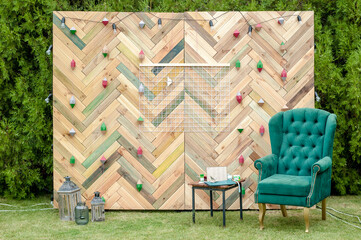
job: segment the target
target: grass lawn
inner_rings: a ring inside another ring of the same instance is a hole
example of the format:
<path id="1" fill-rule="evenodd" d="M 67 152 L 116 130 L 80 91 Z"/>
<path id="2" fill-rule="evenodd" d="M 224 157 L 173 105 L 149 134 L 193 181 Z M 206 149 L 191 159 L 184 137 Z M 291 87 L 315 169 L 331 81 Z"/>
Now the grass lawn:
<path id="1" fill-rule="evenodd" d="M 230 211 L 226 213 L 227 219 L 227 228 L 222 228 L 222 212 L 215 212 L 212 219 L 207 211 L 200 211 L 196 213 L 196 224 L 192 224 L 192 212 L 157 211 L 153 212 L 129 211 L 106 211 L 106 222 L 90 223 L 84 226 L 79 226 L 72 222 L 64 222 L 59 219 L 58 210 L 52 210 L 25 212 L 0 212 L 0 239 L 223 239 L 334 239 L 361 239 L 361 230 L 353 227 L 333 218 L 328 215 L 326 221 L 321 221 L 321 210 L 314 209 L 310 211 L 310 233 L 306 234 L 302 210 L 288 210 L 288 218 L 283 218 L 281 212 L 277 210 L 267 211 L 265 219 L 265 229 L 260 232 L 258 221 L 258 211 L 244 211 L 244 221 L 239 221 L 239 211 Z M 344 212 L 361 216 L 361 196 L 347 196 L 343 197 L 328 197 L 328 206 Z M 49 197 L 45 196 L 34 200 L 19 201 L 0 198 L 0 203 L 3 203 L 26 207 L 34 204 L 48 202 Z M 357 219 L 336 214 L 355 223 Z M 0 210 L 13 209 L 7 206 L 0 206 Z M 33 208 L 51 207 L 50 206 L 37 206 Z"/>

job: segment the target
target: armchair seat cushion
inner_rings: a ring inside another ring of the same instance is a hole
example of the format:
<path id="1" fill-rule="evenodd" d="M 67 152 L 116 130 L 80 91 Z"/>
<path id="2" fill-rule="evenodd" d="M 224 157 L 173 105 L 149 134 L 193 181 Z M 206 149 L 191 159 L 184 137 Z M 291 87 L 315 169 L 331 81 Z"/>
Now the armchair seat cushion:
<path id="1" fill-rule="evenodd" d="M 295 196 L 306 197 L 310 193 L 311 183 L 311 176 L 301 176 L 281 174 L 275 174 L 259 182 L 258 187 L 259 193 L 262 194 L 282 195 L 289 196 Z"/>

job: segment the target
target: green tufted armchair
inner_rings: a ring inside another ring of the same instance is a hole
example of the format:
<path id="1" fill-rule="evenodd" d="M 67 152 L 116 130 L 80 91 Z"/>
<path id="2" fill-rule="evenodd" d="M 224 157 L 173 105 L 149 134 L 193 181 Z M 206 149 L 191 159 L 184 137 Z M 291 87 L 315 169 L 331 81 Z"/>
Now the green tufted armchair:
<path id="1" fill-rule="evenodd" d="M 336 127 L 336 115 L 317 109 L 304 108 L 302 109 L 296 109 L 278 113 L 271 118 L 269 122 L 269 126 L 272 154 L 264 157 L 255 161 L 254 165 L 259 171 L 258 185 L 255 195 L 255 202 L 258 203 L 260 211 L 259 219 L 260 223 L 260 229 L 264 229 L 263 222 L 266 210 L 265 203 L 274 204 L 280 204 L 283 216 L 287 216 L 285 205 L 301 206 L 304 207 L 304 215 L 306 226 L 306 232 L 308 232 L 309 226 L 309 208 L 322 200 L 322 219 L 326 220 L 326 198 L 330 195 L 331 187 L 331 175 L 333 144 Z"/>

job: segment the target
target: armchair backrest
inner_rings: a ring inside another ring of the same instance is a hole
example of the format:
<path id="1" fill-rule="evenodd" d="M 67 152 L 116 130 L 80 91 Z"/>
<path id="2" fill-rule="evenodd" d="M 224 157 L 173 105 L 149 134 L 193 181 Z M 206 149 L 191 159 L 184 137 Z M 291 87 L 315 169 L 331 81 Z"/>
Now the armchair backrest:
<path id="1" fill-rule="evenodd" d="M 282 174 L 309 176 L 311 175 L 311 168 L 314 163 L 326 156 L 329 156 L 332 160 L 333 143 L 336 126 L 336 115 L 319 109 L 301 108 L 275 114 L 269 121 L 269 128 L 272 151 L 272 153 L 279 157 L 277 173 Z"/>

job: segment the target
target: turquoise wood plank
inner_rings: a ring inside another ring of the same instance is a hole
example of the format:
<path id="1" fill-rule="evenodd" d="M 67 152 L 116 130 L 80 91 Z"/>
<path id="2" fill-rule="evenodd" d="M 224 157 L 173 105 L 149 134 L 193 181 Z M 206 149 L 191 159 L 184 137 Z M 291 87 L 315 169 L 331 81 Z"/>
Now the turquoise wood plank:
<path id="1" fill-rule="evenodd" d="M 89 116 L 93 111 L 95 109 L 102 103 L 104 99 L 106 99 L 115 89 L 117 92 L 116 88 L 120 85 L 120 81 L 116 79 L 113 81 L 99 94 L 97 96 L 83 111 L 82 113 L 86 116 Z"/>
<path id="2" fill-rule="evenodd" d="M 158 63 L 170 63 L 184 48 L 184 37 L 163 59 Z M 160 72 L 161 72 L 164 67 L 155 67 L 150 71 L 152 71 L 154 75 L 156 75 Z"/>
<path id="3" fill-rule="evenodd" d="M 87 189 L 108 169 L 112 166 L 111 165 L 121 157 L 119 153 L 118 152 L 114 152 L 107 160 L 104 164 L 104 170 L 102 166 L 95 170 L 93 174 L 86 179 L 83 183 L 82 186 Z"/>
<path id="4" fill-rule="evenodd" d="M 116 131 L 107 139 L 91 154 L 82 164 L 85 168 L 88 168 L 106 151 L 121 135 L 118 131 Z"/>
<path id="5" fill-rule="evenodd" d="M 183 174 L 180 176 L 179 176 L 175 182 L 156 200 L 153 205 L 156 208 L 154 209 L 159 209 L 169 198 L 171 196 L 184 184 L 185 184 L 185 175 Z"/>
<path id="6" fill-rule="evenodd" d="M 207 104 L 208 103 L 203 102 L 200 100 L 195 96 L 186 88 L 185 91 L 199 106 L 213 118 L 215 118 L 216 117 L 214 113 L 212 113 L 211 108 L 212 107 Z"/>
<path id="7" fill-rule="evenodd" d="M 78 120 L 78 118 L 66 107 L 54 96 L 53 97 L 53 105 L 67 120 L 81 132 L 83 132 L 85 129 L 86 128 L 82 122 Z"/>
<path id="8" fill-rule="evenodd" d="M 184 91 L 182 91 L 175 99 L 166 106 L 166 108 L 161 111 L 157 116 L 157 117 L 152 120 L 152 124 L 156 127 L 160 125 L 163 121 L 164 119 L 168 117 L 177 106 L 179 106 L 180 103 L 183 102 L 184 98 Z"/>
<path id="9" fill-rule="evenodd" d="M 65 28 L 61 28 L 61 19 L 59 19 L 53 12 L 53 23 L 69 38 L 81 51 L 86 45 L 76 34 L 72 34 L 70 33 L 70 29 L 65 23 Z"/>
<path id="10" fill-rule="evenodd" d="M 137 155 L 137 151 L 138 147 L 137 148 L 135 147 L 130 143 L 122 136 L 120 136 L 117 141 L 121 145 L 140 163 L 142 164 L 144 168 L 145 168 L 151 173 L 153 173 L 156 169 L 156 167 L 147 159 L 146 159 L 144 155 L 142 157 L 138 157 Z"/>
<path id="11" fill-rule="evenodd" d="M 126 174 L 128 177 L 126 178 L 128 182 L 133 183 L 130 185 L 132 185 L 135 186 L 138 180 L 141 179 L 142 179 L 143 185 L 142 191 L 144 188 L 149 194 L 153 194 L 156 190 L 158 188 L 156 188 L 144 178 L 142 174 L 135 168 L 131 165 L 131 163 L 122 156 L 122 157 L 117 160 L 121 167 L 123 173 L 122 175 L 124 178 Z"/>
<path id="12" fill-rule="evenodd" d="M 117 70 L 119 70 L 133 85 L 137 88 L 139 88 L 140 82 L 138 78 L 122 63 L 121 63 L 117 66 Z M 152 101 L 155 97 L 155 96 L 152 91 L 150 91 L 143 83 L 144 87 L 144 96 L 150 101 Z"/>

